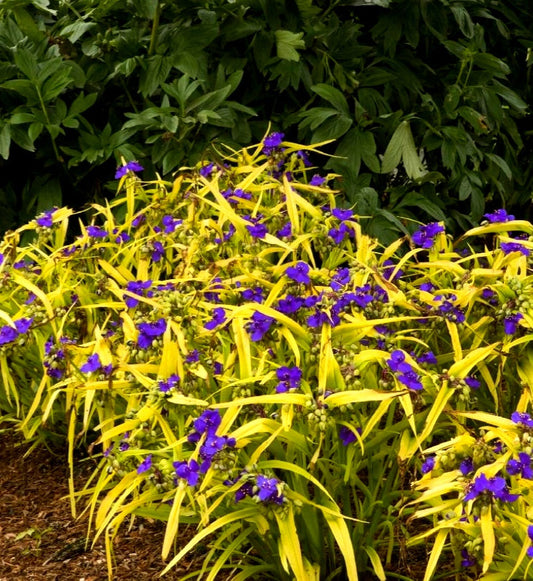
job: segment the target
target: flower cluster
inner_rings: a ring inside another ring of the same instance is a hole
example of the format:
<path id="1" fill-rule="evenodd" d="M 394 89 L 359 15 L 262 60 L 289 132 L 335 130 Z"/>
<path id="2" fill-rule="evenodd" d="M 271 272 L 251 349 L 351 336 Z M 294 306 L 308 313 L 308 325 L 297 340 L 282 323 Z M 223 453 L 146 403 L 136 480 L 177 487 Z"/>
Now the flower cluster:
<path id="1" fill-rule="evenodd" d="M 188 435 L 188 441 L 192 443 L 202 442 L 199 449 L 199 455 L 202 463 L 199 467 L 199 472 L 204 473 L 210 468 L 216 455 L 226 447 L 231 448 L 235 447 L 236 442 L 235 439 L 227 436 L 220 436 L 216 434 L 221 422 L 221 418 L 219 410 L 206 409 L 193 423 L 194 431 Z"/>
<path id="2" fill-rule="evenodd" d="M 282 366 L 275 371 L 279 382 L 276 387 L 276 393 L 283 393 L 300 387 L 302 376 L 302 370 L 297 366 L 292 367 Z"/>
<path id="3" fill-rule="evenodd" d="M 115 179 L 120 179 L 128 174 L 128 172 L 133 172 L 133 173 L 141 171 L 144 169 L 137 161 L 130 161 L 123 165 L 118 167 L 115 174 Z"/>
<path id="4" fill-rule="evenodd" d="M 444 227 L 438 223 L 434 222 L 429 224 L 420 226 L 419 229 L 414 232 L 412 236 L 412 242 L 417 246 L 426 249 L 432 248 L 435 242 L 436 238 L 439 233 L 444 232 Z"/>
<path id="5" fill-rule="evenodd" d="M 5 325 L 0 328 L 0 346 L 3 345 L 14 342 L 19 336 L 25 334 L 30 329 L 33 319 L 31 318 L 22 318 L 14 321 L 14 327 L 10 325 Z"/>
<path id="6" fill-rule="evenodd" d="M 486 474 L 480 473 L 469 486 L 465 495 L 462 501 L 466 502 L 480 498 L 490 501 L 497 499 L 503 502 L 514 502 L 519 498 L 519 494 L 510 494 L 505 478 L 499 476 L 495 476 L 491 478 L 487 478 Z"/>
<path id="7" fill-rule="evenodd" d="M 268 477 L 262 474 L 253 475 L 243 471 L 238 479 L 225 481 L 228 486 L 232 485 L 240 481 L 244 481 L 235 493 L 235 502 L 238 502 L 247 497 L 251 497 L 265 504 L 283 505 L 285 498 L 283 492 L 284 484 L 275 477 Z"/>
<path id="8" fill-rule="evenodd" d="M 137 325 L 139 333 L 137 342 L 139 347 L 142 349 L 146 349 L 152 346 L 155 339 L 163 334 L 166 330 L 167 326 L 167 321 L 163 318 L 161 318 L 156 321 L 151 323 L 146 322 L 142 322 Z"/>
<path id="9" fill-rule="evenodd" d="M 405 353 L 401 350 L 396 350 L 391 353 L 390 357 L 387 361 L 390 370 L 396 374 L 396 378 L 403 384 L 410 389 L 416 391 L 422 390 L 423 386 L 421 382 L 420 377 L 409 363 L 407 363 Z"/>

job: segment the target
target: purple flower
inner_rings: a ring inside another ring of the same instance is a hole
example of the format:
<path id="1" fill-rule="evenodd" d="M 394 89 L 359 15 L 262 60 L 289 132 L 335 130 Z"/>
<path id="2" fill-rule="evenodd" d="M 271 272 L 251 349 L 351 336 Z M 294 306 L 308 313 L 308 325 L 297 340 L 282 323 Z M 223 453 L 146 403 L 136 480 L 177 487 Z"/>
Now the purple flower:
<path id="1" fill-rule="evenodd" d="M 517 242 L 502 242 L 500 245 L 501 249 L 506 255 L 510 254 L 514 252 L 519 252 L 526 256 L 530 256 L 530 250 L 521 244 Z"/>
<path id="2" fill-rule="evenodd" d="M 275 478 L 268 478 L 262 475 L 257 475 L 256 481 L 256 485 L 258 489 L 258 498 L 263 502 L 273 502 L 277 504 L 282 504 L 283 500 L 283 495 L 279 493 L 278 486 L 281 483 Z"/>
<path id="3" fill-rule="evenodd" d="M 244 299 L 251 302 L 262 303 L 264 299 L 263 295 L 264 289 L 260 287 L 256 287 L 253 289 L 247 289 L 242 292 L 242 295 Z"/>
<path id="4" fill-rule="evenodd" d="M 219 426 L 221 422 L 221 418 L 219 410 L 215 409 L 206 409 L 198 418 L 193 421 L 193 426 L 197 433 L 201 434 L 214 435 Z"/>
<path id="5" fill-rule="evenodd" d="M 262 152 L 268 156 L 272 155 L 280 146 L 284 137 L 284 133 L 279 132 L 272 133 L 264 139 Z"/>
<path id="6" fill-rule="evenodd" d="M 473 566 L 477 563 L 476 559 L 468 553 L 467 549 L 462 549 L 461 554 L 462 559 L 461 564 L 462 567 L 465 568 Z"/>
<path id="7" fill-rule="evenodd" d="M 152 244 L 153 251 L 152 254 L 152 258 L 153 262 L 159 262 L 163 255 L 164 255 L 165 251 L 164 247 L 162 243 L 158 241 L 153 241 Z"/>
<path id="8" fill-rule="evenodd" d="M 467 492 L 463 500 L 466 502 L 475 499 L 481 495 L 486 496 L 492 499 L 498 499 L 504 502 L 512 502 L 518 499 L 520 495 L 514 495 L 510 494 L 505 480 L 503 477 L 493 477 L 489 479 L 483 472 L 474 481 L 469 487 Z"/>
<path id="9" fill-rule="evenodd" d="M 355 442 L 357 439 L 356 434 L 350 429 L 346 426 L 342 425 L 339 431 L 339 437 L 343 445 L 347 446 L 351 443 Z M 356 430 L 361 434 L 361 429 L 359 428 Z"/>
<path id="10" fill-rule="evenodd" d="M 162 223 L 164 227 L 164 232 L 167 233 L 172 233 L 175 231 L 178 226 L 182 224 L 182 220 L 178 219 L 175 219 L 173 216 L 169 215 L 165 215 L 162 220 Z"/>
<path id="11" fill-rule="evenodd" d="M 387 361 L 388 366 L 396 375 L 397 379 L 407 387 L 412 390 L 418 391 L 424 389 L 418 374 L 414 370 L 410 364 L 405 361 L 405 354 L 400 350 L 396 350 L 391 353 L 391 357 Z"/>
<path id="12" fill-rule="evenodd" d="M 144 291 L 148 289 L 152 286 L 152 280 L 142 281 L 132 281 L 128 282 L 126 286 L 126 290 L 136 295 L 142 296 L 146 293 Z M 123 296 L 124 300 L 126 304 L 129 308 L 135 307 L 139 302 L 139 300 L 133 297 Z"/>
<path id="13" fill-rule="evenodd" d="M 519 452 L 519 460 L 513 459 L 509 460 L 507 464 L 507 472 L 511 475 L 520 475 L 523 479 L 533 480 L 533 470 L 531 466 L 531 458 L 528 454 L 524 452 Z"/>
<path id="14" fill-rule="evenodd" d="M 138 172 L 144 169 L 137 161 L 131 161 L 123 165 L 118 167 L 115 175 L 115 179 L 120 179 L 126 175 L 129 171 L 134 172 Z"/>
<path id="15" fill-rule="evenodd" d="M 141 463 L 138 467 L 137 469 L 137 473 L 140 474 L 147 471 L 151 468 L 152 464 L 152 454 L 149 454 Z"/>
<path id="16" fill-rule="evenodd" d="M 16 329 L 17 330 L 19 334 L 23 334 L 27 332 L 29 329 L 33 321 L 33 318 L 22 318 L 15 321 L 14 322 Z"/>
<path id="17" fill-rule="evenodd" d="M 277 232 L 277 236 L 281 238 L 284 237 L 291 237 L 292 235 L 292 225 L 290 221 L 283 225 Z"/>
<path id="18" fill-rule="evenodd" d="M 314 186 L 322 186 L 325 181 L 327 179 L 317 174 L 315 174 L 311 179 L 309 183 L 309 185 Z"/>
<path id="19" fill-rule="evenodd" d="M 432 292 L 436 288 L 434 284 L 430 282 L 424 282 L 426 283 L 422 283 L 419 288 L 420 288 L 421 291 L 430 292 Z"/>
<path id="20" fill-rule="evenodd" d="M 433 364 L 437 364 L 437 360 L 433 352 L 429 351 L 417 357 L 417 363 Z"/>
<path id="21" fill-rule="evenodd" d="M 343 222 L 346 220 L 350 220 L 353 216 L 353 211 L 350 209 L 335 208 L 331 210 L 332 215 L 339 220 Z"/>
<path id="22" fill-rule="evenodd" d="M 213 367 L 213 371 L 214 375 L 221 375 L 223 372 L 223 364 L 220 362 L 214 362 Z"/>
<path id="23" fill-rule="evenodd" d="M 199 471 L 200 467 L 195 459 L 191 459 L 188 463 L 185 461 L 181 461 L 173 462 L 173 466 L 178 477 L 186 480 L 189 486 L 196 486 L 199 480 Z"/>
<path id="24" fill-rule="evenodd" d="M 497 223 L 510 221 L 515 219 L 514 215 L 508 215 L 505 209 L 498 209 L 493 212 L 495 213 L 488 213 L 483 216 L 491 223 Z"/>
<path id="25" fill-rule="evenodd" d="M 158 385 L 159 389 L 162 393 L 166 393 L 177 386 L 180 381 L 180 377 L 176 374 L 172 374 L 167 380 L 159 380 Z"/>
<path id="26" fill-rule="evenodd" d="M 235 493 L 235 502 L 238 502 L 248 496 L 253 496 L 253 484 L 250 482 L 245 482 Z"/>
<path id="27" fill-rule="evenodd" d="M 29 318 L 25 318 L 14 321 L 15 326 L 14 328 L 9 325 L 6 325 L 0 328 L 0 345 L 2 345 L 15 341 L 19 335 L 27 332 L 31 325 L 33 319 Z"/>
<path id="28" fill-rule="evenodd" d="M 523 317 L 522 313 L 516 313 L 504 318 L 504 330 L 505 334 L 509 335 L 513 335 L 517 329 L 518 323 Z"/>
<path id="29" fill-rule="evenodd" d="M 527 531 L 528 536 L 531 541 L 533 542 L 533 525 L 529 525 Z"/>
<path id="30" fill-rule="evenodd" d="M 115 241 L 117 244 L 121 244 L 127 242 L 131 240 L 131 236 L 126 232 L 121 232 L 116 236 Z M 117 234 L 118 230 L 118 229 L 114 228 L 113 234 Z"/>
<path id="31" fill-rule="evenodd" d="M 80 367 L 80 371 L 84 373 L 90 373 L 99 370 L 102 366 L 98 353 L 95 353 L 88 358 L 87 362 Z"/>
<path id="32" fill-rule="evenodd" d="M 247 322 L 246 328 L 251 337 L 250 337 L 252 341 L 260 341 L 270 328 L 275 319 L 262 313 L 257 311 L 252 315 L 252 319 L 248 324 Z"/>
<path id="33" fill-rule="evenodd" d="M 167 322 L 164 318 L 160 318 L 158 321 L 151 323 L 139 323 L 137 327 L 140 333 L 138 339 L 138 346 L 143 349 L 149 348 L 152 344 L 155 337 L 162 335 L 166 330 Z"/>
<path id="34" fill-rule="evenodd" d="M 228 228 L 228 232 L 224 234 L 223 235 L 222 239 L 218 237 L 215 238 L 214 241 L 216 244 L 220 244 L 230 239 L 234 234 L 236 230 L 235 226 L 231 223 Z"/>
<path id="35" fill-rule="evenodd" d="M 208 330 L 212 330 L 221 325 L 226 321 L 226 316 L 225 309 L 221 307 L 218 307 L 213 310 L 213 316 L 211 320 L 204 324 L 204 328 Z"/>
<path id="36" fill-rule="evenodd" d="M 339 228 L 333 228 L 328 231 L 328 235 L 337 245 L 341 243 L 346 237 L 353 238 L 355 235 L 355 231 L 344 223 L 341 223 Z"/>
<path id="37" fill-rule="evenodd" d="M 528 413 L 515 411 L 511 416 L 511 420 L 516 424 L 520 425 L 524 427 L 533 428 L 533 420 Z"/>
<path id="38" fill-rule="evenodd" d="M 472 376 L 468 376 L 464 378 L 464 380 L 465 384 L 472 389 L 477 390 L 480 386 L 481 385 L 480 381 L 476 378 Z"/>
<path id="39" fill-rule="evenodd" d="M 200 361 L 199 360 L 199 353 L 198 349 L 193 350 L 187 354 L 186 358 L 186 362 L 188 363 L 192 363 Z"/>
<path id="40" fill-rule="evenodd" d="M 334 327 L 340 324 L 340 319 L 337 313 L 333 312 L 332 311 L 331 315 L 324 311 L 317 308 L 314 313 L 308 317 L 307 322 L 308 326 L 312 328 L 320 327 L 324 324 L 328 324 Z"/>
<path id="41" fill-rule="evenodd" d="M 290 278 L 296 282 L 304 284 L 310 284 L 310 279 L 309 275 L 310 267 L 306 262 L 300 261 L 296 265 L 287 267 L 285 274 Z"/>
<path id="42" fill-rule="evenodd" d="M 284 298 L 279 300 L 277 308 L 278 311 L 285 314 L 289 314 L 297 312 L 304 304 L 304 299 L 301 297 L 297 297 L 289 294 Z"/>
<path id="43" fill-rule="evenodd" d="M 302 376 L 302 370 L 297 366 L 292 367 L 282 366 L 275 371 L 279 382 L 276 387 L 276 393 L 283 393 L 292 389 L 297 389 L 300 387 Z"/>
<path id="44" fill-rule="evenodd" d="M 383 262 L 383 268 L 382 272 L 385 279 L 390 280 L 394 274 L 393 280 L 399 279 L 403 276 L 404 272 L 399 268 L 395 273 L 396 266 L 394 262 L 390 259 L 388 259 Z"/>
<path id="45" fill-rule="evenodd" d="M 258 238 L 260 239 L 265 237 L 268 232 L 266 225 L 261 223 L 257 223 L 257 224 L 246 225 L 246 227 L 249 232 L 253 238 Z"/>
<path id="46" fill-rule="evenodd" d="M 464 476 L 466 476 L 472 472 L 474 471 L 474 466 L 473 459 L 471 458 L 465 458 L 461 463 L 459 467 L 459 469 Z"/>
<path id="47" fill-rule="evenodd" d="M 349 268 L 340 268 L 336 274 L 332 277 L 330 285 L 333 290 L 338 291 L 340 290 L 350 282 L 350 272 Z"/>
<path id="48" fill-rule="evenodd" d="M 90 237 L 99 238 L 103 238 L 107 236 L 108 236 L 108 232 L 98 226 L 92 225 L 90 225 L 86 227 L 87 233 Z"/>
<path id="49" fill-rule="evenodd" d="M 429 224 L 420 226 L 418 230 L 413 233 L 412 238 L 413 243 L 418 246 L 422 248 L 428 249 L 432 247 L 438 234 L 444 231 L 444 227 L 438 223 L 434 222 Z"/>
<path id="50" fill-rule="evenodd" d="M 46 211 L 36 218 L 36 222 L 39 226 L 48 228 L 53 226 L 53 221 L 52 217 L 57 208 L 53 208 L 53 209 Z"/>
<path id="51" fill-rule="evenodd" d="M 206 178 L 210 176 L 211 173 L 215 167 L 215 163 L 209 163 L 201 168 L 200 168 L 199 172 L 201 176 Z"/>
<path id="52" fill-rule="evenodd" d="M 421 468 L 422 473 L 425 474 L 430 472 L 434 469 L 435 463 L 435 458 L 434 456 L 430 456 L 425 459 L 425 460 L 422 465 Z"/>

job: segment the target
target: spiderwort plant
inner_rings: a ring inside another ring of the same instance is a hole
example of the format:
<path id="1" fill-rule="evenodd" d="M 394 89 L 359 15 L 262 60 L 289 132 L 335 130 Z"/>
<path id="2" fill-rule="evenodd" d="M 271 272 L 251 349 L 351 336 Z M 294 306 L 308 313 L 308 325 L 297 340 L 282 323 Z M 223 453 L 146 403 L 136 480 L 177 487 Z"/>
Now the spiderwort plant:
<path id="1" fill-rule="evenodd" d="M 385 248 L 362 234 L 356 209 L 337 208 L 335 194 L 308 163 L 307 149 L 287 142 L 277 133 L 258 146 L 178 174 L 174 183 L 139 181 L 132 166 L 120 172 L 121 193 L 106 205 L 91 208 L 80 236 L 63 245 L 70 214 L 60 207 L 23 228 L 39 230 L 34 245 L 18 246 L 8 237 L 0 245 L 4 324 L 0 331 L 1 407 L 18 418 L 22 431 L 31 437 L 51 426 L 67 440 L 71 459 L 76 445 L 96 432 L 102 456 L 89 492 L 95 536 L 105 536 L 110 555 L 113 537 L 128 515 L 144 514 L 167 522 L 162 551 L 171 569 L 206 538 L 213 539 L 203 567 L 214 579 L 226 566 L 276 579 L 308 579 L 309 573 L 351 580 L 359 574 L 385 579 L 395 568 L 400 552 L 397 529 L 410 534 L 412 519 L 419 519 L 424 532 L 402 540 L 415 545 L 436 538 L 426 577 L 430 579 L 443 552 L 453 547 L 458 565 L 490 573 L 503 562 L 500 531 L 508 531 L 510 553 L 524 570 L 531 542 L 527 526 L 531 466 L 529 401 L 524 386 L 530 384 L 531 290 L 529 254 L 505 249 L 511 238 L 527 250 L 533 226 L 495 212 L 486 224 L 465 234 L 473 250 L 463 256 L 437 223 L 424 226 L 410 239 Z M 174 555 L 173 546 L 185 521 L 199 525 L 195 536 Z M 494 235 L 493 250 L 476 250 L 476 237 Z M 421 478 L 412 492 L 410 478 L 419 469 Z M 245 544 L 253 545 L 253 562 Z"/>

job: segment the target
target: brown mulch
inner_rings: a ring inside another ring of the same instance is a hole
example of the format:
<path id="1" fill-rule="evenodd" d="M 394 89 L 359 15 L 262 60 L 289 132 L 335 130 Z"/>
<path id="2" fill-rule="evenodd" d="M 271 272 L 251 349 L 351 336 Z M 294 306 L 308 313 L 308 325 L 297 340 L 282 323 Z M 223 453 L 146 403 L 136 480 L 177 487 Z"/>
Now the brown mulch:
<path id="1" fill-rule="evenodd" d="M 85 540 L 87 532 L 87 517 L 75 519 L 71 516 L 70 501 L 65 497 L 68 493 L 68 469 L 64 458 L 59 455 L 55 456 L 45 449 L 37 449 L 24 459 L 27 447 L 18 436 L 8 431 L 0 431 L 0 581 L 104 581 L 108 579 L 104 543 L 99 541 L 94 548 L 89 547 L 85 550 Z M 113 579 L 117 581 L 145 581 L 158 579 L 164 566 L 160 553 L 164 532 L 164 524 L 137 518 L 131 531 L 126 524 L 119 530 L 114 548 L 116 562 Z M 178 567 L 162 578 L 167 581 L 178 581 L 186 574 L 186 569 Z M 82 488 L 87 476 L 82 467 L 76 477 L 78 490 Z"/>

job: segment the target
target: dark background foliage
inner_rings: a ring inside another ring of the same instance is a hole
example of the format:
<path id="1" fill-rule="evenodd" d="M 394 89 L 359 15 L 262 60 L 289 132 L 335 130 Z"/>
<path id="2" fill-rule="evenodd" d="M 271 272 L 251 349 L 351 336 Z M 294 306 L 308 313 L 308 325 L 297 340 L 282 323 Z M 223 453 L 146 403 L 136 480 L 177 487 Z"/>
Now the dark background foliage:
<path id="1" fill-rule="evenodd" d="M 325 150 L 334 155 L 325 168 L 340 175 L 338 184 L 359 213 L 370 217 L 364 222 L 369 232 L 388 242 L 410 226 L 406 219 L 445 220 L 449 230 L 458 232 L 478 222 L 486 210 L 504 206 L 522 218 L 530 218 L 532 125 L 528 108 L 533 39 L 533 6 L 530 1 L 455 0 L 218 0 L 167 2 L 156 0 L 2 0 L 0 10 L 0 230 L 6 230 L 57 204 L 78 207 L 114 194 L 112 175 L 121 158 L 136 159 L 146 168 L 144 176 L 169 175 L 180 166 L 215 157 L 222 143 L 234 148 L 260 140 L 269 127 L 303 143 L 335 139 Z"/>

